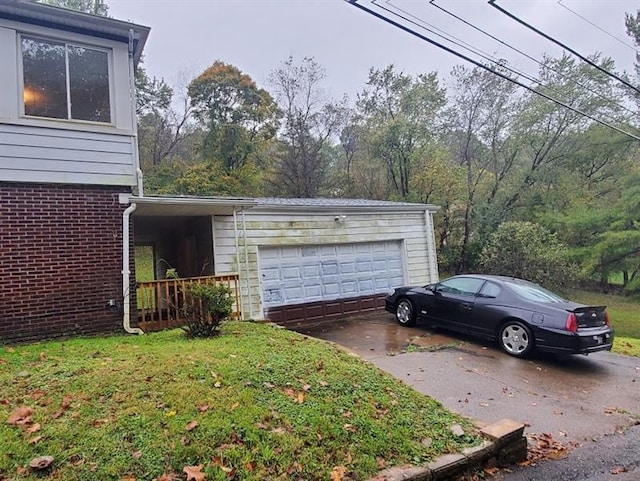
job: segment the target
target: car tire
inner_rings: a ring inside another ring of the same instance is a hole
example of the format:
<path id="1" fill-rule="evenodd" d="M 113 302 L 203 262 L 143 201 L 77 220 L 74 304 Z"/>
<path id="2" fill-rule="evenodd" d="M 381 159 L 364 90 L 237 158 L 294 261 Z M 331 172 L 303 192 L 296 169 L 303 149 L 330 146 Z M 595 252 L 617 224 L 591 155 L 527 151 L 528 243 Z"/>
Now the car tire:
<path id="1" fill-rule="evenodd" d="M 503 351 L 512 356 L 521 358 L 525 357 L 531 353 L 534 347 L 534 338 L 529 327 L 523 323 L 516 321 L 509 321 L 501 326 L 498 336 L 498 342 Z"/>
<path id="2" fill-rule="evenodd" d="M 413 303 L 408 299 L 404 298 L 399 300 L 396 306 L 396 311 L 395 315 L 396 319 L 400 324 L 404 326 L 411 327 L 416 324 L 416 316 L 415 309 Z"/>

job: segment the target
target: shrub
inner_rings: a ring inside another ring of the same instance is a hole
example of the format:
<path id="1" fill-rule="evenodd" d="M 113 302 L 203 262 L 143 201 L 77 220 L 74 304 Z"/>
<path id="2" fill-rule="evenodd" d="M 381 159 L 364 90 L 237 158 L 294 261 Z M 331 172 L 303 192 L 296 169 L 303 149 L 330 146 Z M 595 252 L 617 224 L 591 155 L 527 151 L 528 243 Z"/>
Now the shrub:
<path id="1" fill-rule="evenodd" d="M 227 284 L 191 284 L 186 289 L 184 300 L 183 312 L 187 324 L 183 327 L 188 337 L 210 337 L 218 334 L 221 323 L 229 318 L 231 313 L 234 300 L 231 296 L 232 291 Z"/>
<path id="2" fill-rule="evenodd" d="M 501 224 L 490 237 L 481 254 L 481 263 L 484 273 L 511 276 L 527 279 L 545 286 L 559 288 L 570 285 L 574 282 L 577 276 L 577 270 L 570 260 L 568 247 L 557 239 L 555 235 L 540 225 L 528 222 L 506 222 Z"/>

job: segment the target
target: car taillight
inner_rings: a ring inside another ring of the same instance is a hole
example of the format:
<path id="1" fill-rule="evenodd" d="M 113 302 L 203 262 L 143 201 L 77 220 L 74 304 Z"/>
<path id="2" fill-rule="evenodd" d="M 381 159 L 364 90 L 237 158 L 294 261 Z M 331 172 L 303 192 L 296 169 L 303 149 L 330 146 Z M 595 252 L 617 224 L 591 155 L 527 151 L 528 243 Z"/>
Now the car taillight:
<path id="1" fill-rule="evenodd" d="M 610 319 L 608 313 L 609 312 L 605 312 L 605 322 L 606 326 L 611 327 L 611 324 Z"/>
<path id="2" fill-rule="evenodd" d="M 577 324 L 576 317 L 574 313 L 569 313 L 567 318 L 565 327 L 568 331 L 576 333 L 578 328 Z"/>

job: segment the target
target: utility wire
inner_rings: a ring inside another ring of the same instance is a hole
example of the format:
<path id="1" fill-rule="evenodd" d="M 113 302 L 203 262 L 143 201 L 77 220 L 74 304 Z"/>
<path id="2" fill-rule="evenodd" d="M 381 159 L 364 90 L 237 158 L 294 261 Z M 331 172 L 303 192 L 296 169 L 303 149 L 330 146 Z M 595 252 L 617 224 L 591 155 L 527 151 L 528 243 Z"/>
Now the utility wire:
<path id="1" fill-rule="evenodd" d="M 405 15 L 414 19 L 415 21 L 410 20 L 379 4 L 377 0 L 371 0 L 371 3 L 375 5 L 379 8 L 397 16 L 418 27 L 441 38 L 478 56 L 486 60 L 491 63 L 511 72 L 541 86 L 545 86 L 539 78 L 532 76 L 516 68 L 511 66 L 507 63 L 496 58 L 484 51 L 443 30 L 428 23 L 405 10 L 397 6 L 392 4 L 391 0 L 385 0 L 386 4 L 401 12 Z M 555 87 L 546 86 L 548 89 L 560 93 Z M 437 33 L 433 29 L 440 31 L 442 34 Z M 418 24 L 419 21 L 422 25 Z"/>
<path id="2" fill-rule="evenodd" d="M 379 4 L 379 0 L 371 0 L 371 3 L 381 9 L 399 17 L 409 23 L 414 25 L 447 41 L 458 47 L 462 48 L 473 53 L 486 60 L 528 80 L 562 96 L 562 92 L 552 86 L 545 85 L 539 78 L 533 77 L 500 61 L 483 51 L 474 47 L 458 38 L 445 32 L 437 27 L 435 27 L 403 9 L 392 4 L 392 0 L 385 0 L 384 3 L 410 17 L 416 20 L 415 22 L 405 16 L 397 14 L 396 12 Z M 447 35 L 438 34 L 430 28 L 434 28 L 442 32 Z M 416 21 L 424 24 L 420 26 Z M 611 117 L 605 114 L 609 119 Z M 616 102 L 612 102 L 617 106 Z"/>
<path id="3" fill-rule="evenodd" d="M 624 130 L 610 123 L 594 117 L 587 113 L 575 108 L 564 102 L 554 98 L 503 73 L 492 68 L 424 35 L 373 10 L 359 3 L 360 0 L 343 0 L 363 11 L 408 33 L 439 48 L 455 56 L 473 64 L 519 86 L 533 93 L 564 107 L 600 124 L 639 141 L 640 137 Z M 393 14 L 399 17 L 403 18 L 401 15 Z"/>
<path id="4" fill-rule="evenodd" d="M 638 54 L 638 50 L 632 45 L 626 42 L 615 35 L 611 33 L 606 30 L 574 10 L 563 4 L 563 0 L 558 0 L 557 3 L 560 6 L 594 27 L 620 43 L 626 46 Z"/>
<path id="5" fill-rule="evenodd" d="M 636 112 L 608 97 L 587 85 L 576 80 L 565 74 L 561 71 L 545 64 L 536 58 L 524 51 L 512 45 L 493 35 L 487 31 L 475 25 L 456 14 L 435 3 L 438 0 L 429 0 L 429 4 L 450 16 L 490 38 L 498 42 L 508 48 L 522 55 L 528 59 L 536 63 L 541 67 L 552 71 L 564 79 L 568 80 L 595 95 L 621 108 L 635 116 Z M 559 3 L 563 0 L 559 0 Z"/>
<path id="6" fill-rule="evenodd" d="M 543 37 L 575 55 L 582 60 L 600 71 L 613 78 L 614 78 L 626 86 L 640 94 L 640 89 L 630 83 L 616 74 L 605 69 L 565 44 L 545 33 L 511 13 L 507 10 L 497 5 L 495 0 L 488 0 L 489 5 L 495 8 L 512 19 Z"/>

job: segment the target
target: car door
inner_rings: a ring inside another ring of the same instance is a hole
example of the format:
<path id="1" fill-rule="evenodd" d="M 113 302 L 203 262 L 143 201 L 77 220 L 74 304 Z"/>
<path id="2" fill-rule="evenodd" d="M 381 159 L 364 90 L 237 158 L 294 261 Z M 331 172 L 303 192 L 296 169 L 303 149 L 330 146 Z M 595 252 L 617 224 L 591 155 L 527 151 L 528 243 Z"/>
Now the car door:
<path id="1" fill-rule="evenodd" d="M 468 324 L 470 324 L 473 313 L 474 302 L 476 293 L 484 283 L 483 279 L 471 277 L 455 277 L 446 280 L 436 285 L 434 291 L 432 312 L 430 314 L 436 321 L 444 327 L 448 327 L 455 330 L 465 331 Z"/>
<path id="2" fill-rule="evenodd" d="M 500 305 L 498 300 L 500 296 L 502 289 L 497 283 L 487 280 L 475 295 L 473 308 L 469 316 L 462 318 L 462 323 L 466 331 L 475 335 L 486 337 L 492 337 L 495 332 L 497 326 L 497 322 L 502 319 Z"/>

